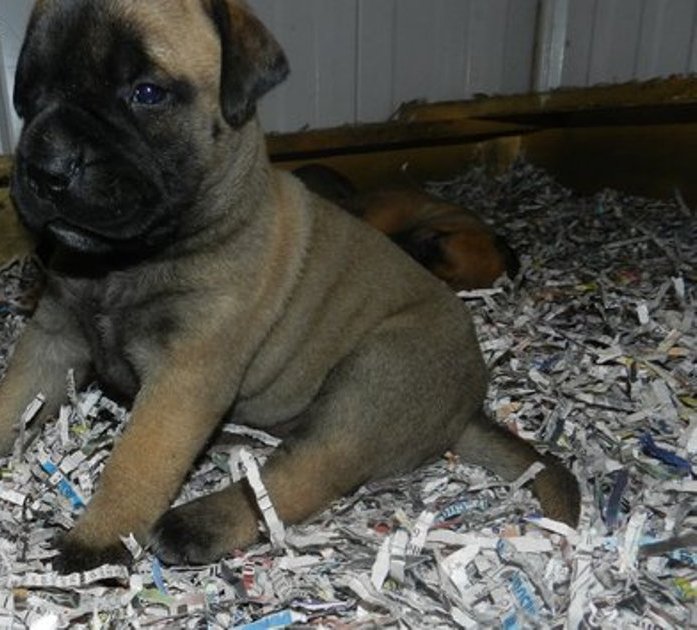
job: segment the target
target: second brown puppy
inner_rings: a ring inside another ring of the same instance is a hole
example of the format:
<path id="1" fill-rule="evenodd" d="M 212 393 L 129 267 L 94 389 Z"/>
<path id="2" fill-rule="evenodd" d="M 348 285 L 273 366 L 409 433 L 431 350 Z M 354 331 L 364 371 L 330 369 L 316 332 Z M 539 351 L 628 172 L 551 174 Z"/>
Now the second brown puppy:
<path id="1" fill-rule="evenodd" d="M 514 278 L 520 267 L 517 255 L 505 240 L 475 214 L 455 204 L 446 202 L 418 189 L 406 187 L 385 188 L 359 194 L 350 180 L 336 170 L 321 164 L 310 164 L 294 170 L 294 174 L 303 181 L 309 189 L 343 207 L 388 236 L 407 253 L 456 291 L 490 287 L 504 273 Z"/>

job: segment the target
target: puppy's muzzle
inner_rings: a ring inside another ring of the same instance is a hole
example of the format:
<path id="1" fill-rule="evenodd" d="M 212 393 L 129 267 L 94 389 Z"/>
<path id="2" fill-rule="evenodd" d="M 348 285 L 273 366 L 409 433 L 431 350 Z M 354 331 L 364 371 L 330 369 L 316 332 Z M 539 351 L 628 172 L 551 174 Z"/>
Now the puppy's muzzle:
<path id="1" fill-rule="evenodd" d="M 39 235 L 45 234 L 62 242 L 70 248 L 85 252 L 102 253 L 118 248 L 123 249 L 149 247 L 164 240 L 172 227 L 167 223 L 169 207 L 166 201 L 166 192 L 154 165 L 143 163 L 137 144 L 113 122 L 86 109 L 69 103 L 56 102 L 43 108 L 25 122 L 25 128 L 17 149 L 12 191 L 21 218 L 29 229 Z"/>
<path id="2" fill-rule="evenodd" d="M 38 198 L 46 201 L 57 202 L 61 201 L 78 180 L 84 169 L 83 153 L 78 142 L 74 139 L 78 135 L 69 132 L 69 126 L 76 116 L 57 105 L 51 105 L 38 114 L 33 123 L 33 131 L 23 137 L 18 150 L 18 168 L 25 183 Z"/>
<path id="3" fill-rule="evenodd" d="M 67 152 L 42 159 L 35 159 L 25 160 L 22 165 L 27 184 L 30 188 L 39 198 L 56 203 L 62 200 L 80 176 L 84 168 L 84 162 L 80 155 L 73 155 Z"/>

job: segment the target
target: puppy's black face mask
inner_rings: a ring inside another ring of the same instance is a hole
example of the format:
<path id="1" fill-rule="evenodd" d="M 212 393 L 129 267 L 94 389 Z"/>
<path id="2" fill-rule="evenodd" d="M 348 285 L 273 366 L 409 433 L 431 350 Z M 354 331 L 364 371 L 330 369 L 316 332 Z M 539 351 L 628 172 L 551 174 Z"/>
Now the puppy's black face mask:
<path id="1" fill-rule="evenodd" d="M 14 97 L 15 106 L 25 125 L 17 151 L 12 193 L 21 219 L 37 235 L 47 235 L 75 252 L 100 255 L 129 253 L 143 256 L 186 235 L 186 212 L 206 211 L 195 205 L 204 179 L 230 149 L 230 134 L 220 134 L 223 127 L 239 129 L 254 115 L 257 100 L 288 75 L 288 63 L 279 45 L 263 25 L 236 0 L 201 0 L 200 7 L 205 24 L 220 41 L 219 58 L 204 60 L 219 76 L 218 107 L 202 104 L 200 97 L 213 83 L 195 75 L 200 66 L 187 77 L 180 68 L 166 71 L 149 59 L 146 43 L 153 35 L 146 25 L 154 21 L 166 31 L 169 10 L 174 24 L 189 19 L 178 3 L 157 5 L 122 4 L 108 0 L 43 0 L 34 12 L 19 60 Z M 191 39 L 175 46 L 190 47 L 192 53 L 204 51 L 193 32 Z M 214 145 L 226 149 L 214 156 Z M 160 48 L 174 45 L 166 38 Z"/>
<path id="2" fill-rule="evenodd" d="M 192 203 L 202 171 L 194 140 L 187 131 L 196 89 L 185 80 L 162 76 L 149 64 L 142 38 L 136 27 L 107 14 L 104 3 L 79 1 L 57 3 L 32 18 L 18 65 L 14 102 L 25 124 L 17 150 L 12 192 L 19 215 L 28 228 L 40 236 L 47 235 L 70 249 L 89 254 L 111 254 L 152 251 L 169 242 L 176 233 L 182 208 Z"/>

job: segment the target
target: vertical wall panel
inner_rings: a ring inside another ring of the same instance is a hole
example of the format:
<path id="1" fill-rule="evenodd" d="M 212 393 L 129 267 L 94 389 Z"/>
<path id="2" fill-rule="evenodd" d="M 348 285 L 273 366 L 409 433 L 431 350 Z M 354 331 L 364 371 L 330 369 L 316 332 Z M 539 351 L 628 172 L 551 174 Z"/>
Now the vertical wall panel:
<path id="1" fill-rule="evenodd" d="M 15 139 L 15 135 L 13 127 L 13 119 L 10 110 L 10 94 L 7 83 L 8 73 L 2 71 L 0 74 L 0 153 L 9 153 L 14 145 Z M 0 62 L 4 59 L 2 40 L 0 37 Z"/>
<path id="2" fill-rule="evenodd" d="M 642 20 L 635 75 L 639 80 L 678 72 L 688 72 L 690 52 L 697 15 L 697 2 L 693 0 L 644 0 L 644 9 Z"/>
<path id="3" fill-rule="evenodd" d="M 697 73 L 697 11 L 696 9 L 692 25 L 692 32 L 690 44 L 690 48 L 688 60 L 688 65 L 687 72 L 693 73 Z"/>
<path id="4" fill-rule="evenodd" d="M 602 0 L 596 4 L 588 79 L 590 84 L 628 81 L 634 78 L 643 6 L 642 0 L 635 0 L 631 3 L 624 0 Z"/>
<path id="5" fill-rule="evenodd" d="M 534 36 L 534 62 L 533 75 L 531 83 L 533 90 L 545 92 L 550 90 L 559 88 L 562 84 L 568 37 L 569 13 L 570 0 L 539 0 L 536 30 Z"/>
<path id="6" fill-rule="evenodd" d="M 489 94 L 501 91 L 504 64 L 505 60 L 505 42 L 507 22 L 506 17 L 509 0 L 473 0 L 471 17 L 467 34 L 468 40 L 468 57 L 467 92 L 472 95 L 481 93 Z"/>
<path id="7" fill-rule="evenodd" d="M 537 13 L 537 0 L 471 0 L 470 14 L 466 26 L 467 47 L 465 60 L 466 66 L 466 96 L 470 97 L 480 93 L 491 94 L 525 92 L 530 90 L 534 57 L 534 48 Z"/>
<path id="8" fill-rule="evenodd" d="M 356 57 L 356 0 L 344 2 L 328 2 L 324 0 L 294 0 L 290 2 L 272 2 L 260 0 L 250 2 L 259 16 L 273 31 L 285 49 L 291 62 L 292 78 L 274 92 L 261 106 L 262 115 L 270 127 L 284 129 L 299 129 L 307 126 L 322 127 L 337 125 L 355 119 Z"/>
<path id="9" fill-rule="evenodd" d="M 465 94 L 465 71 L 467 56 L 467 43 L 465 35 L 470 16 L 471 2 L 460 0 L 442 0 L 433 4 L 435 31 L 435 40 L 431 55 L 430 83 L 426 96 L 431 100 L 450 100 L 463 98 Z"/>
<path id="10" fill-rule="evenodd" d="M 564 64 L 563 86 L 582 86 L 603 83 L 645 79 L 697 71 L 697 0 L 570 0 L 567 46 Z"/>
<path id="11" fill-rule="evenodd" d="M 0 49 L 2 66 L 3 78 L 0 82 L 0 96 L 3 100 L 3 105 L 0 109 L 4 111 L 5 120 L 0 123 L 4 129 L 4 135 L 3 145 L 0 150 L 7 152 L 15 142 L 19 132 L 20 123 L 14 113 L 11 103 L 11 98 L 14 86 L 14 76 L 24 31 L 33 3 L 29 0 L 2 0 L 2 6 L 0 6 L 0 37 L 2 44 Z"/>
<path id="12" fill-rule="evenodd" d="M 430 15 L 426 17 L 417 0 L 402 6 L 400 0 L 400 16 L 403 12 L 409 15 L 409 30 L 413 32 L 413 37 L 401 37 L 399 46 L 396 50 L 400 61 L 416 58 L 415 62 L 402 63 L 403 74 L 395 76 L 394 103 L 409 100 L 409 92 L 402 86 L 400 77 L 412 75 L 412 86 L 420 91 L 419 98 L 431 100 L 447 100 L 463 98 L 466 92 L 465 79 L 465 71 L 467 55 L 467 28 L 470 17 L 471 2 L 466 0 L 437 0 L 432 2 Z M 402 27 L 408 22 L 402 21 L 397 24 L 397 36 L 405 35 L 407 30 Z"/>
<path id="13" fill-rule="evenodd" d="M 535 47 L 537 30 L 538 0 L 510 0 L 508 5 L 506 21 L 504 59 L 501 84 L 499 90 L 508 93 L 524 93 L 531 90 L 533 83 L 533 65 L 535 61 Z"/>
<path id="14" fill-rule="evenodd" d="M 324 0 L 315 0 L 315 17 L 317 28 L 317 78 L 316 126 L 321 127 L 335 126 L 356 118 L 357 20 L 357 4 L 355 0 L 341 2 L 335 5 Z"/>
<path id="15" fill-rule="evenodd" d="M 597 5 L 600 0 L 572 0 L 569 6 L 566 51 L 563 67 L 562 86 L 580 86 L 587 85 L 589 80 L 589 72 L 594 31 L 594 25 Z"/>
<path id="16" fill-rule="evenodd" d="M 430 93 L 434 83 L 434 74 L 437 70 L 435 59 L 431 51 L 434 51 L 441 35 L 438 31 L 437 15 L 443 0 L 431 0 L 429 12 L 424 11 L 421 0 L 398 0 L 394 33 L 394 71 L 392 79 L 393 91 L 393 103 L 425 98 Z"/>
<path id="17" fill-rule="evenodd" d="M 357 119 L 362 121 L 385 120 L 393 113 L 393 101 L 394 50 L 396 15 L 398 0 L 358 0 L 357 69 L 356 103 Z"/>

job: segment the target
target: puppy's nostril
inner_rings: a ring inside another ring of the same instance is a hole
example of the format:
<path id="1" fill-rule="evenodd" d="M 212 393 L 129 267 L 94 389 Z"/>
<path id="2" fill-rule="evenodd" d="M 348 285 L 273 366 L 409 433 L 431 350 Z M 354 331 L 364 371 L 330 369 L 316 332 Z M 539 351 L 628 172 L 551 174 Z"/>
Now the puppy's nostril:
<path id="1" fill-rule="evenodd" d="M 37 193 L 42 196 L 50 196 L 62 193 L 66 191 L 70 185 L 71 181 L 71 175 L 60 172 L 52 172 L 30 164 L 27 168 L 27 174 L 32 186 Z"/>

